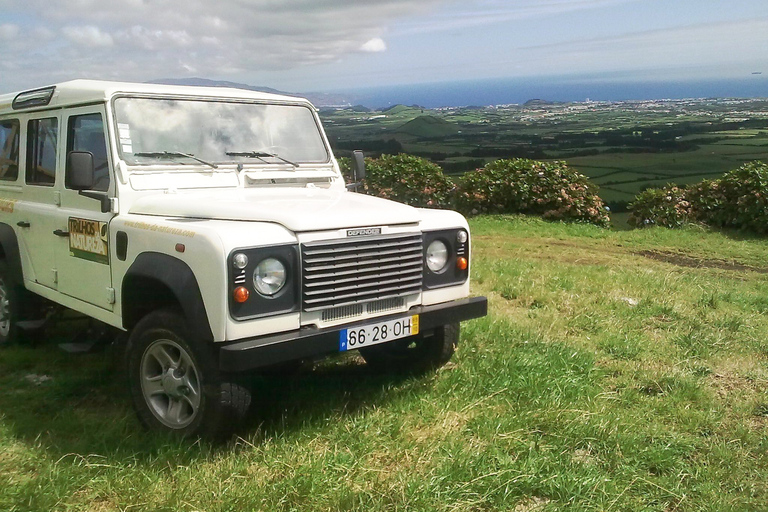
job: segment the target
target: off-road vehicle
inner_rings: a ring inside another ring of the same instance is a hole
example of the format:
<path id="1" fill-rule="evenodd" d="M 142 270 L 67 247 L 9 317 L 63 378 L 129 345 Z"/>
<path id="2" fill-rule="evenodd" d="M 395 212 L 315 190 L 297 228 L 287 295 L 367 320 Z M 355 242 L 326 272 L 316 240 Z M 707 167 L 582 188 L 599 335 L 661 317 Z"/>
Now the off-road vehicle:
<path id="1" fill-rule="evenodd" d="M 470 236 L 466 220 L 456 212 L 417 208 L 349 191 L 313 106 L 305 99 L 233 89 L 171 86 L 78 80 L 0 97 L 0 343 L 11 341 L 41 320 L 43 303 L 75 311 L 128 334 L 124 344 L 126 376 L 139 418 L 147 427 L 187 434 L 217 434 L 248 409 L 251 395 L 237 378 L 242 372 L 358 349 L 369 365 L 385 369 L 428 369 L 446 363 L 459 340 L 459 321 L 486 315 L 486 298 L 469 298 Z M 361 153 L 353 158 L 358 179 L 365 172 Z"/>

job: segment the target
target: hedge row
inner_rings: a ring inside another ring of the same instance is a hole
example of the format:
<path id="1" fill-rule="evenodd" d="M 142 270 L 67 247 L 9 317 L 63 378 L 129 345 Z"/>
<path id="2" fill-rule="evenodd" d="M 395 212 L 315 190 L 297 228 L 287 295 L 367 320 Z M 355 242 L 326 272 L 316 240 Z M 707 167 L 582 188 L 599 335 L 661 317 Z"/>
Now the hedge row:
<path id="1" fill-rule="evenodd" d="M 524 159 L 498 160 L 488 164 L 484 167 L 467 173 L 455 181 L 444 174 L 439 166 L 424 159 L 405 154 L 395 155 L 384 155 L 378 159 L 366 159 L 366 177 L 362 185 L 361 192 L 394 200 L 418 207 L 453 208 L 467 215 L 486 213 L 522 213 L 539 215 L 547 219 L 587 222 L 606 227 L 610 222 L 607 209 L 597 194 L 597 187 L 588 181 L 586 177 L 571 169 L 563 162 L 540 162 Z M 350 179 L 349 160 L 340 158 L 340 164 L 345 175 Z"/>
<path id="2" fill-rule="evenodd" d="M 453 180 L 444 174 L 439 166 L 422 158 L 404 154 L 383 156 L 377 159 L 366 159 L 367 177 L 363 182 L 361 192 L 394 200 L 418 207 L 456 209 L 467 215 L 487 213 L 519 213 L 539 215 L 547 219 L 586 222 L 602 226 L 610 225 L 608 210 L 597 193 L 597 188 L 584 176 L 570 168 L 563 162 L 541 162 L 525 159 L 498 160 Z M 721 179 L 704 181 L 685 187 L 671 185 L 660 189 L 649 189 L 638 194 L 630 205 L 629 224 L 635 227 L 660 226 L 675 228 L 691 222 L 699 222 L 718 227 L 734 228 L 764 234 L 768 233 L 768 165 L 762 162 L 751 162 L 727 173 Z M 342 170 L 349 179 L 349 159 L 340 159 Z"/>
<path id="3" fill-rule="evenodd" d="M 733 228 L 764 234 L 768 233 L 768 164 L 757 161 L 745 164 L 735 170 L 728 172 L 721 179 L 703 181 L 686 187 L 669 186 L 659 189 L 649 189 L 638 195 L 630 205 L 630 225 L 637 227 L 656 225 L 668 227 L 679 227 L 689 222 L 698 222 L 717 227 Z"/>

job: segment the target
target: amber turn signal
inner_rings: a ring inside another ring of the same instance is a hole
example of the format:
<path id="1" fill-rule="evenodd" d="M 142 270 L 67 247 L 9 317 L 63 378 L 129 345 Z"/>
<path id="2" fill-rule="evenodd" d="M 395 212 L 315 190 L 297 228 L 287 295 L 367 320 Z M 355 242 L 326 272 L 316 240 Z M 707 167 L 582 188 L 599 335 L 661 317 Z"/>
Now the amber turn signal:
<path id="1" fill-rule="evenodd" d="M 460 270 L 466 270 L 468 267 L 468 260 L 464 257 L 459 257 L 456 262 L 457 268 Z"/>
<path id="2" fill-rule="evenodd" d="M 234 289 L 234 300 L 239 303 L 243 303 L 249 299 L 250 293 L 247 288 L 243 286 L 240 286 Z"/>

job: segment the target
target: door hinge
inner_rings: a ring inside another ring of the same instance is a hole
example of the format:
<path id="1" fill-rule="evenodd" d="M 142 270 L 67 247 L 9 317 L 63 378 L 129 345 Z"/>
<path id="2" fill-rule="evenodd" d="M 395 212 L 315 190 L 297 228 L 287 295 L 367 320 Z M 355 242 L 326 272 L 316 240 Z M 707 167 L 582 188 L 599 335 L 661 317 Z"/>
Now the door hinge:
<path id="1" fill-rule="evenodd" d="M 107 299 L 109 304 L 115 304 L 116 300 L 115 289 L 108 286 L 107 291 Z"/>
<path id="2" fill-rule="evenodd" d="M 54 285 L 57 285 L 58 283 L 58 270 L 56 269 L 52 269 L 53 277 L 53 281 Z"/>

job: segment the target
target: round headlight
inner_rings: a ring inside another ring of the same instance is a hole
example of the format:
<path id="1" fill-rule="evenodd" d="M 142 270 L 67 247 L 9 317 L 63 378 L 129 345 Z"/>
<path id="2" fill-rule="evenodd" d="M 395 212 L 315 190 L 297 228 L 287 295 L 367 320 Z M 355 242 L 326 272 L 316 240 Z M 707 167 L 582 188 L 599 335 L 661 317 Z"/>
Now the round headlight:
<path id="1" fill-rule="evenodd" d="M 286 270 L 284 265 L 278 260 L 274 258 L 268 258 L 261 261 L 256 267 L 253 274 L 253 281 L 255 289 L 263 295 L 270 296 L 274 295 L 282 289 L 286 282 Z"/>
<path id="2" fill-rule="evenodd" d="M 448 260 L 448 249 L 445 243 L 439 240 L 435 240 L 427 247 L 426 259 L 426 263 L 429 270 L 435 273 L 439 272 L 445 268 Z"/>
<path id="3" fill-rule="evenodd" d="M 245 254 L 241 253 L 236 253 L 233 258 L 233 262 L 235 267 L 242 270 L 243 269 L 247 266 L 248 262 L 248 258 Z"/>

